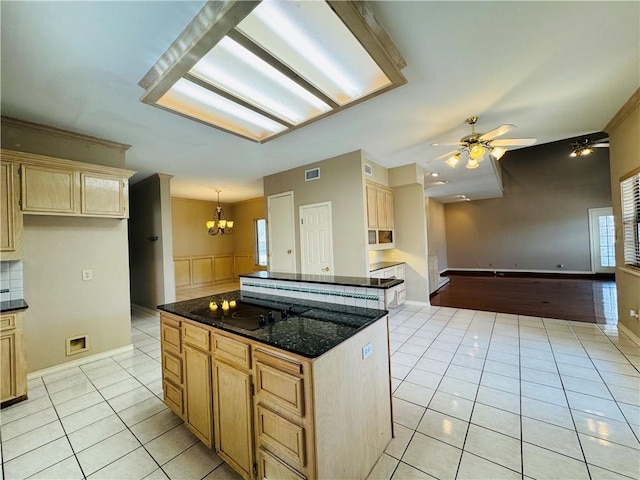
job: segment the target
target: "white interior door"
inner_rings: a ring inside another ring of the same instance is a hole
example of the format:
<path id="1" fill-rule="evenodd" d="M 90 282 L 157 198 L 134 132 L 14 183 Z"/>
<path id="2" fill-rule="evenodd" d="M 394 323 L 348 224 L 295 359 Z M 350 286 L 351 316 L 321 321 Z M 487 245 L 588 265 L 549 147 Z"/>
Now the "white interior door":
<path id="1" fill-rule="evenodd" d="M 268 271 L 288 273 L 296 273 L 295 232 L 294 205 L 293 192 L 286 192 L 281 194 L 272 195 L 267 198 L 268 219 L 267 223 L 268 229 L 268 249 L 269 253 L 268 262 Z"/>
<path id="2" fill-rule="evenodd" d="M 596 273 L 613 273 L 615 270 L 615 236 L 614 219 L 611 206 L 610 207 L 600 208 L 589 209 L 590 241 L 591 247 L 592 267 L 592 271 Z"/>
<path id="3" fill-rule="evenodd" d="M 314 274 L 333 275 L 334 269 L 333 262 L 332 222 L 331 213 L 331 202 L 324 202 L 322 203 L 300 206 L 300 215 L 301 223 L 300 227 L 301 245 L 301 269 L 303 274 Z"/>

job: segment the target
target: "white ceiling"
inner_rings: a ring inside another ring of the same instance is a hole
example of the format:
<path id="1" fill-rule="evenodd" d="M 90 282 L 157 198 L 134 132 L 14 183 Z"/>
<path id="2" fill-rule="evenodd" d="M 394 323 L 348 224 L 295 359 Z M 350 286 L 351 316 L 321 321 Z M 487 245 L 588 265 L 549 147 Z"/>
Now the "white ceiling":
<path id="1" fill-rule="evenodd" d="M 640 85 L 640 2 L 462 2 L 374 1 L 372 8 L 408 63 L 403 72 L 409 82 L 404 86 L 262 145 L 214 129 L 138 102 L 143 92 L 137 84 L 202 6 L 203 2 L 169 1 L 121 2 L 1 2 L 1 111 L 4 115 L 133 145 L 127 154 L 127 168 L 139 171 L 134 182 L 156 171 L 173 175 L 172 196 L 215 199 L 214 188 L 223 189 L 222 201 L 231 202 L 261 196 L 263 176 L 362 148 L 371 160 L 388 168 L 416 162 L 450 183 L 426 191 L 448 202 L 447 195 L 464 194 L 474 199 L 499 195 L 499 184 L 487 160 L 477 170 L 453 169 L 432 160 L 452 148 L 430 146 L 435 142 L 455 142 L 470 131 L 464 120 L 471 115 L 481 116 L 476 129 L 483 133 L 505 122 L 519 126 L 502 138 L 537 137 L 540 144 L 600 131 Z"/>

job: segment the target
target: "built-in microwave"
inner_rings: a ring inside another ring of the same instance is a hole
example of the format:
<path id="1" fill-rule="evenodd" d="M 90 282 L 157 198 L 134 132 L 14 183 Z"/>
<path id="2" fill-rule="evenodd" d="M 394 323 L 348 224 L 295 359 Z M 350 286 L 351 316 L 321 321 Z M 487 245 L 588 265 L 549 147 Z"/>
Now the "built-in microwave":
<path id="1" fill-rule="evenodd" d="M 393 243 L 393 231 L 391 230 L 378 230 L 378 244 L 382 244 Z"/>

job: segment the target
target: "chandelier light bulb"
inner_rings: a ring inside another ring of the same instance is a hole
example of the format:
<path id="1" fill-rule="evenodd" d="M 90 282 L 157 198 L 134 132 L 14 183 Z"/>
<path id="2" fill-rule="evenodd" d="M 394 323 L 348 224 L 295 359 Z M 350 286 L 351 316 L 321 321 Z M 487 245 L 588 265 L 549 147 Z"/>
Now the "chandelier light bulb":
<path id="1" fill-rule="evenodd" d="M 458 153 L 448 158 L 445 162 L 447 165 L 453 168 L 455 168 L 458 163 L 460 159 L 460 154 Z"/>
<path id="2" fill-rule="evenodd" d="M 467 169 L 473 169 L 478 168 L 479 165 L 478 160 L 470 157 L 466 166 Z"/>

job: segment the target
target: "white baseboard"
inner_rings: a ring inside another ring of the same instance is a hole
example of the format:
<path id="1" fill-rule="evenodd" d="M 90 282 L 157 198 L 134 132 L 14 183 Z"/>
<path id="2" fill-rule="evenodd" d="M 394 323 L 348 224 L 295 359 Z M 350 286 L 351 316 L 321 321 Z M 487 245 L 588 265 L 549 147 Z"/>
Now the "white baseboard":
<path id="1" fill-rule="evenodd" d="M 29 380 L 51 374 L 73 367 L 79 366 L 116 355 L 129 352 L 133 350 L 133 345 L 130 345 L 121 347 L 85 357 L 77 360 L 68 362 L 33 372 L 27 374 L 27 379 Z"/>
<path id="2" fill-rule="evenodd" d="M 411 305 L 424 306 L 430 306 L 432 305 L 428 302 L 415 301 L 409 300 L 407 300 L 403 303 Z"/>
<path id="3" fill-rule="evenodd" d="M 135 304 L 131 303 L 131 309 L 133 310 L 137 310 L 142 313 L 153 315 L 159 317 L 160 315 L 159 311 Z"/>
<path id="4" fill-rule="evenodd" d="M 620 330 L 626 335 L 634 342 L 638 345 L 640 346 L 640 338 L 637 336 L 629 329 L 624 325 L 618 321 L 617 326 L 619 330 Z"/>

